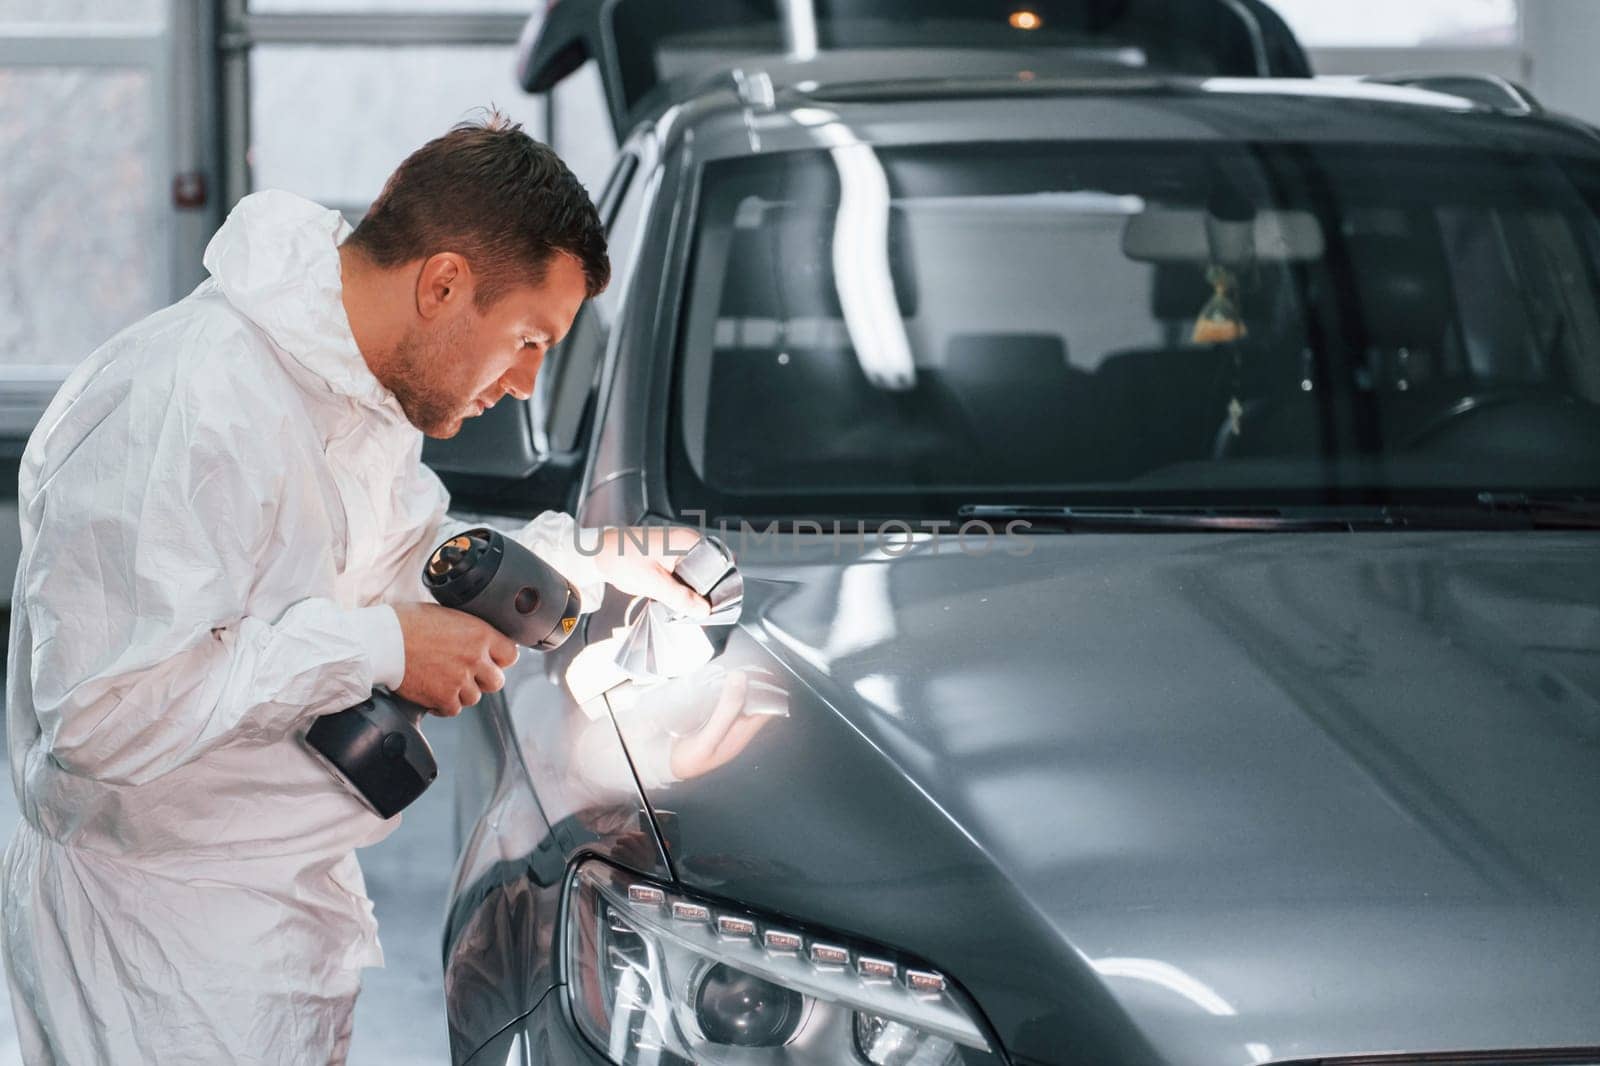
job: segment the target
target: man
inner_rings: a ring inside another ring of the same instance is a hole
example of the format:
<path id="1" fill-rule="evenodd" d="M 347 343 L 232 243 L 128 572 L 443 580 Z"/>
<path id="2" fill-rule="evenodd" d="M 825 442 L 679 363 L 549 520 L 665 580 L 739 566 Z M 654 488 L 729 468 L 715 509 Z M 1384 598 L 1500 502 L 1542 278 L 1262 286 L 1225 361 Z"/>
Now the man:
<path id="1" fill-rule="evenodd" d="M 426 602 L 419 575 L 426 555 L 449 530 L 446 491 L 419 460 L 423 434 L 446 438 L 504 396 L 527 399 L 545 353 L 565 336 L 583 300 L 603 290 L 610 275 L 599 218 L 582 187 L 552 152 L 497 116 L 432 141 L 401 164 L 353 235 L 336 213 L 281 192 L 243 199 L 205 252 L 211 277 L 187 298 L 117 335 L 69 377 L 32 435 L 18 480 L 23 546 L 13 603 L 8 708 L 13 782 L 25 817 L 4 862 L 5 957 L 23 1050 L 29 1063 L 342 1063 L 362 968 L 382 961 L 355 851 L 395 829 L 359 805 L 302 746 L 310 721 L 360 702 L 376 684 L 449 716 L 501 687 L 516 647 L 479 619 Z M 580 586 L 585 608 L 594 608 L 606 582 L 702 614 L 706 604 L 671 578 L 665 544 L 643 553 L 614 531 L 594 558 L 576 551 L 571 518 L 545 513 L 516 535 Z"/>

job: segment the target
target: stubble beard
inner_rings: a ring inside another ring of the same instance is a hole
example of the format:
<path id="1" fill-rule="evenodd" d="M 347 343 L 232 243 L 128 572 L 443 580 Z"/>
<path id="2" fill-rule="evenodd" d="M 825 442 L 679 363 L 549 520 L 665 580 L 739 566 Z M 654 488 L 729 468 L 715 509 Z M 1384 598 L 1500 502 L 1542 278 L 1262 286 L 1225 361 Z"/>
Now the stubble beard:
<path id="1" fill-rule="evenodd" d="M 394 394 L 408 420 L 426 435 L 439 440 L 455 436 L 463 423 L 466 403 L 448 390 L 444 383 L 449 377 L 444 371 L 459 354 L 467 332 L 466 323 L 457 320 L 430 335 L 414 329 L 408 332 L 397 345 L 391 363 L 392 371 L 387 386 Z"/>

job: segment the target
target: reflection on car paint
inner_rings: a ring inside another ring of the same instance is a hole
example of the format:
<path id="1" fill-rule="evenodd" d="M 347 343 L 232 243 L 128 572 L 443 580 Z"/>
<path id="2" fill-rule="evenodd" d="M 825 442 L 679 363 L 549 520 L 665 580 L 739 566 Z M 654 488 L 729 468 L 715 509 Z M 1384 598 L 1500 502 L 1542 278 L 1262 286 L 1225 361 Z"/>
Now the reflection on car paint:
<path id="1" fill-rule="evenodd" d="M 644 787 L 655 789 L 708 774 L 738 757 L 763 729 L 776 719 L 789 716 L 788 692 L 773 672 L 752 665 L 730 669 L 713 663 L 694 674 L 668 682 L 646 685 L 631 681 L 611 690 L 606 697 Z"/>

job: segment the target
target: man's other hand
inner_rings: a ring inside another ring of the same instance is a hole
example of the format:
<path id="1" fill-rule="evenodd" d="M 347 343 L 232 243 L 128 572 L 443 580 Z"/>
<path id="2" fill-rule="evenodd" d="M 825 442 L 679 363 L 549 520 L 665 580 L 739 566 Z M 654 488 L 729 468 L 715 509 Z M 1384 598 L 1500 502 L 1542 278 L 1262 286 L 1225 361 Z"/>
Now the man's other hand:
<path id="1" fill-rule="evenodd" d="M 607 528 L 603 531 L 599 552 L 594 561 L 604 581 L 626 594 L 646 597 L 661 603 L 680 614 L 701 619 L 711 613 L 708 601 L 672 575 L 673 566 L 701 539 L 698 531 L 684 527 L 646 526 L 629 528 Z"/>
<path id="2" fill-rule="evenodd" d="M 463 708 L 475 705 L 483 694 L 500 690 L 505 685 L 504 669 L 516 661 L 519 652 L 514 642 L 474 615 L 432 604 L 401 604 L 394 607 L 404 636 L 405 656 L 404 679 L 395 694 L 442 716 L 457 716 Z"/>

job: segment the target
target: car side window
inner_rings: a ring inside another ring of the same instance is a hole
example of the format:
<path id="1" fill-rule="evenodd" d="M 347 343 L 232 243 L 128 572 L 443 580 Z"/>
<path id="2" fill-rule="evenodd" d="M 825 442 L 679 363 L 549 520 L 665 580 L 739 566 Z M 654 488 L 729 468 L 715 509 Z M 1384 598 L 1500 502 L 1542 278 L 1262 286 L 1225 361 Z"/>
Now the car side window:
<path id="1" fill-rule="evenodd" d="M 639 159 L 630 152 L 618 158 L 597 206 L 607 230 L 613 280 L 604 293 L 584 306 L 567 338 L 547 355 L 546 370 L 538 375 L 533 406 L 536 441 L 541 450 L 556 453 L 571 452 L 577 449 L 586 409 L 620 303 L 641 212 L 643 180 L 638 180 Z"/>
<path id="2" fill-rule="evenodd" d="M 599 309 L 607 331 L 615 319 L 632 265 L 632 259 L 637 246 L 647 183 L 641 173 L 638 158 L 630 153 L 620 159 L 602 200 L 601 213 L 607 229 L 608 249 L 612 270 L 611 284 L 595 302 Z"/>

